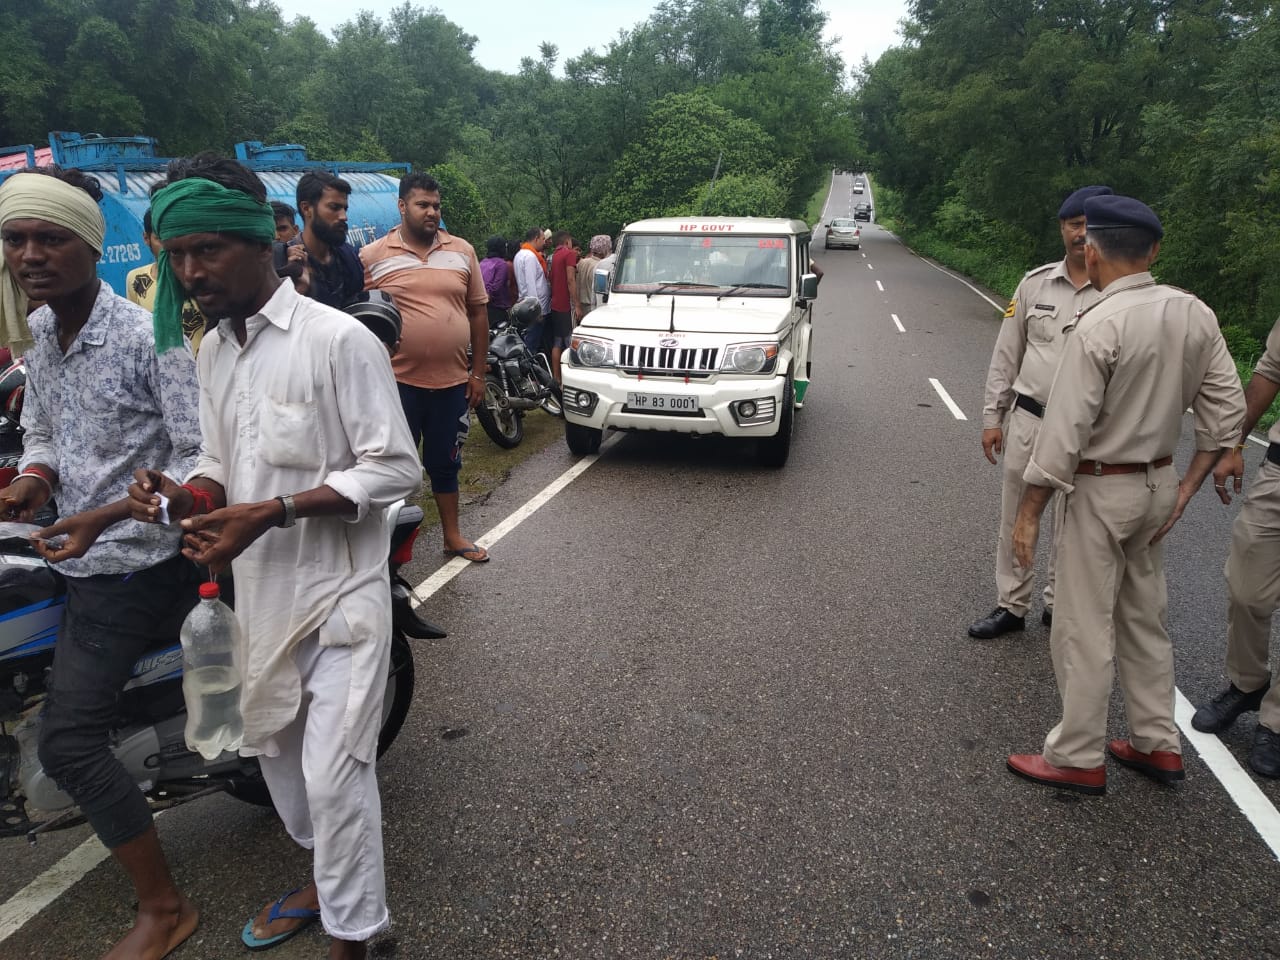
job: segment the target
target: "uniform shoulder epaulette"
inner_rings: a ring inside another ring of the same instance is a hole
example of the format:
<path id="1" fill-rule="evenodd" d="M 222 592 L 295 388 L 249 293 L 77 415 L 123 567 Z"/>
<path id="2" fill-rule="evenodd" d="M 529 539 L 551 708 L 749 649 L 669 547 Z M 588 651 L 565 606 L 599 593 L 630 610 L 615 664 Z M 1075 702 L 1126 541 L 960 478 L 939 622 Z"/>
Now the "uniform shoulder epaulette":
<path id="1" fill-rule="evenodd" d="M 1160 285 L 1177 292 L 1198 299 L 1197 295 L 1192 292 L 1174 285 L 1165 283 Z"/>
<path id="2" fill-rule="evenodd" d="M 1024 279 L 1030 278 L 1050 270 L 1058 266 L 1058 262 L 1055 261 L 1042 265 L 1031 270 L 1024 274 Z"/>

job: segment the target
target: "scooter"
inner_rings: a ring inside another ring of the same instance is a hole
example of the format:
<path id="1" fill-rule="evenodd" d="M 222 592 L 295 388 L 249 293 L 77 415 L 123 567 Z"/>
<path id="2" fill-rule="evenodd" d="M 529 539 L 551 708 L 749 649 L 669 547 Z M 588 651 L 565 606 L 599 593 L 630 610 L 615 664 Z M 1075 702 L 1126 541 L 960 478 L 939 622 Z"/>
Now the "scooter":
<path id="1" fill-rule="evenodd" d="M 541 306 L 535 298 L 526 297 L 512 306 L 505 321 L 491 329 L 484 397 L 475 412 L 486 433 L 499 446 L 510 450 L 523 440 L 523 413 L 540 407 L 557 418 L 563 413 L 560 385 L 555 381 L 545 354 L 531 352 L 521 334 L 535 320 L 541 317 Z"/>
<path id="2" fill-rule="evenodd" d="M 64 578 L 33 550 L 28 536 L 38 525 L 0 522 L 0 837 L 26 835 L 33 844 L 40 833 L 74 826 L 84 820 L 68 796 L 44 773 L 37 755 L 40 718 L 66 598 Z M 158 811 L 222 791 L 247 802 L 268 807 L 272 803 L 256 760 L 227 751 L 210 762 L 188 749 L 185 741 L 186 711 L 182 690 L 182 650 L 177 638 L 145 653 L 135 665 L 121 697 L 118 723 L 112 734 L 112 750 Z M 420 507 L 401 502 L 389 508 L 392 531 L 389 570 L 393 632 L 378 748 L 379 757 L 391 746 L 407 715 L 414 687 L 414 661 L 409 639 L 443 639 L 445 632 L 416 614 L 413 589 L 398 571 L 409 560 L 423 517 Z"/>

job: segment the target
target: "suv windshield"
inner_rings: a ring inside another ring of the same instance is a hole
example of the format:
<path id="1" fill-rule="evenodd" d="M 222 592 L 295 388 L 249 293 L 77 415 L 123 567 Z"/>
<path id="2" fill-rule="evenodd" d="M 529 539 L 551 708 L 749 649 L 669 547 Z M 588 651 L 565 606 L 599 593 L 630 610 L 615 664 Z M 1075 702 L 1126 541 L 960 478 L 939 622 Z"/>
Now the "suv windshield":
<path id="1" fill-rule="evenodd" d="M 690 233 L 677 235 L 630 234 L 625 237 L 616 264 L 612 290 L 624 293 L 686 293 L 694 295 L 723 295 L 732 288 L 734 296 L 786 297 L 790 290 L 791 243 L 786 236 L 708 235 Z"/>

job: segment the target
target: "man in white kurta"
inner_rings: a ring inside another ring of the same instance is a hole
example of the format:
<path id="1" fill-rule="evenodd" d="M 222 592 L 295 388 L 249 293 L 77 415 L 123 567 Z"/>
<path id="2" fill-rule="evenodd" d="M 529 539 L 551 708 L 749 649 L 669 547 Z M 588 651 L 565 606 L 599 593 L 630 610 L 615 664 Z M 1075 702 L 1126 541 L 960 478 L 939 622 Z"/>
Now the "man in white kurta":
<path id="1" fill-rule="evenodd" d="M 236 581 L 236 612 L 243 632 L 241 705 L 244 722 L 243 754 L 258 756 L 274 803 L 292 837 L 315 854 L 314 883 L 280 898 L 246 925 L 241 938 L 254 950 L 280 943 L 318 913 L 331 939 L 329 960 L 363 959 L 367 939 L 387 925 L 379 801 L 374 766 L 392 632 L 386 508 L 421 491 L 421 472 L 384 346 L 353 317 L 304 297 L 273 273 L 270 240 L 274 225 L 261 180 L 235 161 L 195 159 L 152 198 L 154 226 L 164 245 L 155 317 L 157 345 L 173 340 L 179 295 L 191 295 L 219 326 L 206 334 L 199 357 L 201 454 L 185 485 L 147 472 L 131 490 L 134 517 L 155 520 L 163 496 L 185 530 L 184 555 L 217 571 L 231 563 Z"/>
<path id="2" fill-rule="evenodd" d="M 246 641 L 242 702 L 245 755 L 258 755 L 276 807 L 292 837 L 314 851 L 322 922 L 331 936 L 363 941 L 389 922 L 383 888 L 380 811 L 374 767 L 391 636 L 385 508 L 399 498 L 417 493 L 421 475 L 383 345 L 352 318 L 299 295 L 284 281 L 260 312 L 246 321 L 247 342 L 238 345 L 225 320 L 205 338 L 200 358 L 202 453 L 191 477 L 206 477 L 224 487 L 229 504 L 280 496 L 325 484 L 357 507 L 353 517 L 309 517 L 260 537 L 235 559 L 236 609 Z"/>

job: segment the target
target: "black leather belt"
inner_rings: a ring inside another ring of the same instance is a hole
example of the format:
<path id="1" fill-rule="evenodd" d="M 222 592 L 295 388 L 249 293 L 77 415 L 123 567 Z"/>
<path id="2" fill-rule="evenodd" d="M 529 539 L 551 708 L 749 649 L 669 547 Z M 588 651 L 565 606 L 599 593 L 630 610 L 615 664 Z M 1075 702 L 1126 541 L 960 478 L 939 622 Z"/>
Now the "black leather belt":
<path id="1" fill-rule="evenodd" d="M 1275 464 L 1280 465 L 1280 443 L 1271 443 L 1268 447 L 1266 455 L 1267 460 Z"/>
<path id="2" fill-rule="evenodd" d="M 1037 417 L 1042 418 L 1044 413 L 1044 405 L 1033 399 L 1024 395 L 1015 394 L 1015 406 L 1020 408 L 1032 414 Z"/>

